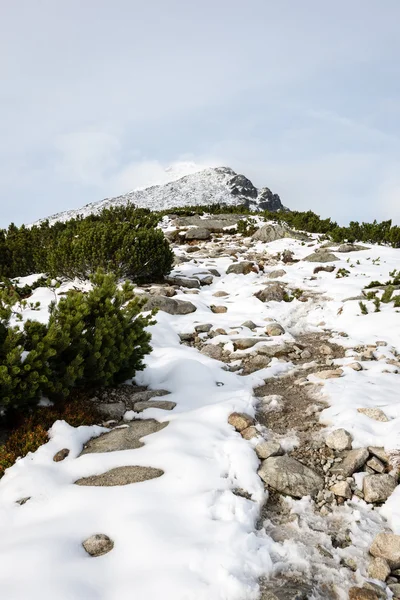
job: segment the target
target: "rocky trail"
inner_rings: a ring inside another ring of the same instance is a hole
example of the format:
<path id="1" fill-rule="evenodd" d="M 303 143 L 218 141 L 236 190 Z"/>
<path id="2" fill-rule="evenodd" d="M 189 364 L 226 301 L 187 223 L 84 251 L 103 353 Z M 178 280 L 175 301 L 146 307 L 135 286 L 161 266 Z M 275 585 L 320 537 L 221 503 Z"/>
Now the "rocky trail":
<path id="1" fill-rule="evenodd" d="M 213 218 L 165 218 L 163 228 L 174 249 L 177 263 L 167 282 L 136 289 L 147 299 L 145 309 L 159 308 L 153 331 L 153 351 L 134 383 L 99 392 L 92 400 L 104 417 L 103 424 L 75 429 L 60 421 L 53 425 L 50 442 L 9 469 L 0 483 L 1 564 L 30 560 L 26 582 L 14 583 L 5 576 L 0 579 L 7 600 L 20 600 L 27 582 L 34 593 L 44 587 L 43 600 L 119 600 L 124 597 L 211 600 L 370 600 L 400 597 L 400 494 L 399 490 L 400 404 L 398 397 L 400 336 L 398 311 L 389 303 L 375 313 L 363 290 L 373 280 L 387 280 L 398 261 L 396 250 L 380 247 L 334 246 L 274 224 L 262 225 L 253 237 L 243 237 L 235 232 L 239 216 L 223 215 Z M 46 568 L 30 552 L 34 544 L 39 544 Z M 367 303 L 369 314 L 360 313 L 360 297 Z"/>

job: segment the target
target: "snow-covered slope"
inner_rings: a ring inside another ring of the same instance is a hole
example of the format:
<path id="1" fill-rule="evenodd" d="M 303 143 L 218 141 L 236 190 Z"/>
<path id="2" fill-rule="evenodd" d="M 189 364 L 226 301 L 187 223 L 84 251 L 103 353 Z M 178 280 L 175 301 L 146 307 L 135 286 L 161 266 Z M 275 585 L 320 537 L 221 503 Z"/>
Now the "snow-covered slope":
<path id="1" fill-rule="evenodd" d="M 148 208 L 152 210 L 160 210 L 191 205 L 204 205 L 220 203 L 228 205 L 237 205 L 244 204 L 255 209 L 267 209 L 272 211 L 287 210 L 282 204 L 278 195 L 273 193 L 267 188 L 257 189 L 250 180 L 227 167 L 215 167 L 197 171 L 192 167 L 190 174 L 176 179 L 173 170 L 170 177 L 175 179 L 167 183 L 134 190 L 126 194 L 112 198 L 107 198 L 101 201 L 88 204 L 80 209 L 65 211 L 48 217 L 49 222 L 66 221 L 81 215 L 86 216 L 100 211 L 105 208 L 132 203 L 141 208 Z"/>

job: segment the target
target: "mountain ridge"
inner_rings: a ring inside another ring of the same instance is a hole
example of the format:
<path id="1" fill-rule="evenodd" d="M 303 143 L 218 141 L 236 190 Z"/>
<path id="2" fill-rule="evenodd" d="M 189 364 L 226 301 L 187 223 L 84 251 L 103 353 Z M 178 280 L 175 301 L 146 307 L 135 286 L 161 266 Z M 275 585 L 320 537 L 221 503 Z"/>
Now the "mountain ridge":
<path id="1" fill-rule="evenodd" d="M 279 195 L 272 193 L 268 187 L 256 188 L 248 178 L 228 167 L 208 167 L 165 183 L 135 189 L 125 194 L 90 203 L 80 208 L 60 212 L 39 220 L 33 224 L 39 224 L 44 221 L 52 223 L 73 219 L 80 215 L 85 216 L 99 213 L 102 209 L 131 203 L 140 208 L 148 208 L 152 210 L 162 210 L 179 207 L 208 205 L 210 204 L 243 205 L 254 210 L 289 211 L 281 202 Z"/>

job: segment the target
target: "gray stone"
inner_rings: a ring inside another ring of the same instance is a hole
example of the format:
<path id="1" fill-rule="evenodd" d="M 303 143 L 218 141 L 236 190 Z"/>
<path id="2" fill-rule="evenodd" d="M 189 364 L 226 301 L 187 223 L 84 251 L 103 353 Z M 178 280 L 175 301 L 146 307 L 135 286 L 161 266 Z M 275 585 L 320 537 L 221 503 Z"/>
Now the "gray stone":
<path id="1" fill-rule="evenodd" d="M 352 438 L 349 432 L 341 428 L 333 431 L 327 435 L 325 442 L 328 447 L 338 451 L 342 451 L 351 449 L 352 443 Z"/>
<path id="2" fill-rule="evenodd" d="M 225 297 L 229 296 L 229 293 L 225 292 L 227 291 L 220 290 L 218 291 L 217 291 L 212 295 L 215 297 Z"/>
<path id="3" fill-rule="evenodd" d="M 339 369 L 331 369 L 320 371 L 315 373 L 315 376 L 319 378 L 324 380 L 329 379 L 342 377 L 344 373 L 342 369 L 338 368 Z"/>
<path id="4" fill-rule="evenodd" d="M 286 455 L 284 456 L 272 457 L 265 460 L 258 472 L 259 475 L 267 485 L 279 492 L 298 498 L 309 495 L 313 496 L 324 487 L 324 480 L 314 471 L 293 458 Z"/>
<path id="5" fill-rule="evenodd" d="M 304 240 L 309 239 L 305 235 L 291 230 L 284 225 L 278 223 L 278 224 L 267 223 L 264 225 L 253 234 L 252 239 L 257 241 L 261 241 L 267 243 L 280 239 L 285 238 L 291 238 L 300 240 Z"/>
<path id="6" fill-rule="evenodd" d="M 278 323 L 273 322 L 267 325 L 265 330 L 268 336 L 279 336 L 284 334 L 285 332 L 284 328 Z"/>
<path id="7" fill-rule="evenodd" d="M 176 275 L 165 276 L 165 280 L 172 284 L 188 288 L 195 288 L 200 289 L 200 283 L 198 279 L 193 277 L 188 277 Z"/>
<path id="8" fill-rule="evenodd" d="M 260 435 L 255 426 L 250 426 L 241 431 L 240 433 L 243 438 L 247 440 L 250 440 Z"/>
<path id="9" fill-rule="evenodd" d="M 285 275 L 286 275 L 286 271 L 282 269 L 277 269 L 279 270 L 274 270 L 268 273 L 267 276 L 270 279 L 274 279 L 282 277 Z"/>
<path id="10" fill-rule="evenodd" d="M 238 350 L 245 350 L 250 348 L 260 342 L 264 342 L 266 338 L 253 337 L 249 337 L 251 338 L 241 338 L 233 340 L 233 343 L 235 351 Z"/>
<path id="11" fill-rule="evenodd" d="M 269 357 L 261 355 L 257 355 L 255 356 L 251 356 L 246 362 L 243 371 L 243 376 L 265 368 L 269 366 L 271 360 Z"/>
<path id="12" fill-rule="evenodd" d="M 152 286 L 149 291 L 151 295 L 160 295 L 164 296 L 171 297 L 175 296 L 177 292 L 176 292 L 175 288 L 174 288 L 170 286 Z"/>
<path id="13" fill-rule="evenodd" d="M 366 465 L 373 470 L 378 473 L 384 473 L 385 469 L 385 465 L 376 457 L 374 456 L 369 460 L 367 461 Z"/>
<path id="14" fill-rule="evenodd" d="M 368 450 L 364 448 L 349 450 L 342 462 L 336 464 L 331 470 L 332 474 L 342 475 L 345 477 L 349 477 L 355 472 L 359 470 L 365 463 L 368 460 L 369 454 Z"/>
<path id="15" fill-rule="evenodd" d="M 400 568 L 400 536 L 392 533 L 379 533 L 374 539 L 370 548 L 370 552 L 372 556 L 386 559 L 392 569 L 396 569 Z"/>
<path id="16" fill-rule="evenodd" d="M 389 420 L 385 414 L 380 408 L 376 407 L 368 407 L 366 408 L 358 408 L 357 411 L 362 414 L 363 414 L 372 419 L 377 421 L 384 422 L 388 422 Z"/>
<path id="17" fill-rule="evenodd" d="M 244 275 L 248 274 L 254 270 L 254 263 L 249 261 L 241 261 L 243 262 L 239 262 L 231 264 L 228 268 L 226 272 L 227 276 L 229 274 L 242 274 Z"/>
<path id="18" fill-rule="evenodd" d="M 165 428 L 169 424 L 165 422 L 161 423 L 153 419 L 139 420 L 130 422 L 128 425 L 115 428 L 111 431 L 92 439 L 87 443 L 80 456 L 87 454 L 109 452 L 134 449 L 142 447 L 144 443 L 140 441 L 143 437 L 157 432 Z"/>
<path id="19" fill-rule="evenodd" d="M 208 323 L 209 324 L 202 324 L 195 326 L 195 331 L 198 333 L 208 333 L 212 328 L 212 324 Z"/>
<path id="20" fill-rule="evenodd" d="M 245 327 L 251 330 L 257 329 L 256 328 L 256 326 L 253 321 L 249 320 L 250 321 L 244 321 L 246 322 L 242 323 L 242 327 Z"/>
<path id="21" fill-rule="evenodd" d="M 276 283 L 270 282 L 264 289 L 259 291 L 255 295 L 260 301 L 265 302 L 273 301 L 280 302 L 284 300 L 287 294 L 284 286 L 280 283 Z"/>
<path id="22" fill-rule="evenodd" d="M 111 551 L 114 547 L 114 543 L 107 535 L 103 534 L 95 534 L 85 540 L 82 544 L 83 547 L 90 556 L 95 557 L 103 555 Z"/>
<path id="23" fill-rule="evenodd" d="M 314 274 L 318 274 L 320 272 L 326 272 L 330 273 L 334 271 L 335 270 L 335 266 L 331 265 L 324 266 L 320 265 L 321 266 L 316 267 L 313 272 Z"/>
<path id="24" fill-rule="evenodd" d="M 354 586 L 349 589 L 349 597 L 348 595 L 349 600 L 380 600 L 379 595 L 373 590 L 365 588 L 357 587 Z"/>
<path id="25" fill-rule="evenodd" d="M 390 463 L 389 462 L 389 458 L 384 449 L 385 448 L 379 447 L 374 447 L 370 446 L 369 448 L 368 446 L 368 451 L 375 456 L 380 460 L 386 464 Z"/>
<path id="26" fill-rule="evenodd" d="M 259 459 L 266 459 L 270 457 L 276 456 L 283 455 L 283 451 L 281 446 L 278 442 L 270 441 L 262 441 L 255 446 L 255 451 Z"/>
<path id="27" fill-rule="evenodd" d="M 344 253 L 358 251 L 364 250 L 368 250 L 368 248 L 363 246 L 351 244 L 342 244 L 337 248 L 336 252 Z"/>
<path id="28" fill-rule="evenodd" d="M 211 234 L 209 230 L 203 227 L 195 227 L 186 232 L 185 236 L 184 236 L 186 240 L 207 240 L 211 238 Z"/>
<path id="29" fill-rule="evenodd" d="M 170 298 L 165 296 L 151 296 L 147 294 L 142 294 L 147 300 L 143 308 L 146 311 L 157 309 L 172 315 L 186 315 L 194 312 L 198 309 L 189 301 L 178 300 L 174 298 Z M 200 288 L 200 284 L 196 278 L 198 285 Z"/>
<path id="30" fill-rule="evenodd" d="M 388 586 L 390 590 L 393 594 L 393 598 L 397 598 L 396 599 L 400 598 L 400 583 L 390 583 Z"/>
<path id="31" fill-rule="evenodd" d="M 370 503 L 386 501 L 396 487 L 397 485 L 395 478 L 387 474 L 374 474 L 372 475 L 367 475 L 363 480 L 363 492 L 365 501 Z"/>
<path id="32" fill-rule="evenodd" d="M 336 261 L 340 260 L 335 255 L 329 252 L 325 251 L 318 251 L 316 252 L 311 254 L 304 258 L 303 260 L 309 262 L 314 262 L 323 263 Z"/>
<path id="33" fill-rule="evenodd" d="M 218 305 L 211 305 L 210 308 L 213 313 L 218 314 L 222 313 L 226 313 L 228 309 L 227 308 L 226 306 Z"/>
<path id="34" fill-rule="evenodd" d="M 352 498 L 352 494 L 350 486 L 347 481 L 340 481 L 336 483 L 331 487 L 330 486 L 330 491 L 337 496 L 348 499 Z"/>
<path id="35" fill-rule="evenodd" d="M 126 408 L 124 402 L 120 402 L 108 403 L 101 403 L 96 405 L 97 410 L 106 418 L 118 421 L 121 420 L 126 411 Z"/>
<path id="36" fill-rule="evenodd" d="M 94 475 L 78 479 L 74 484 L 81 486 L 94 486 L 105 487 L 122 486 L 145 481 L 160 477 L 164 472 L 161 470 L 156 468 L 139 466 L 125 466 L 121 467 L 117 467 L 99 475 Z"/>
<path id="37" fill-rule="evenodd" d="M 201 353 L 204 355 L 216 360 L 221 360 L 222 358 L 223 353 L 223 349 L 221 346 L 214 344 L 205 344 L 201 349 Z"/>
<path id="38" fill-rule="evenodd" d="M 308 585 L 301 583 L 291 583 L 287 581 L 286 582 L 277 584 L 270 582 L 262 586 L 260 600 L 308 600 L 310 597 L 311 589 Z"/>
<path id="39" fill-rule="evenodd" d="M 155 408 L 169 411 L 175 409 L 176 403 L 171 401 L 165 400 L 150 400 L 148 401 L 140 401 L 135 403 L 133 410 L 138 413 L 149 408 Z"/>
<path id="40" fill-rule="evenodd" d="M 375 592 L 379 600 L 387 600 L 387 595 L 385 589 L 384 589 L 377 584 L 376 584 L 372 582 L 365 582 L 363 585 L 363 589 L 371 590 Z"/>

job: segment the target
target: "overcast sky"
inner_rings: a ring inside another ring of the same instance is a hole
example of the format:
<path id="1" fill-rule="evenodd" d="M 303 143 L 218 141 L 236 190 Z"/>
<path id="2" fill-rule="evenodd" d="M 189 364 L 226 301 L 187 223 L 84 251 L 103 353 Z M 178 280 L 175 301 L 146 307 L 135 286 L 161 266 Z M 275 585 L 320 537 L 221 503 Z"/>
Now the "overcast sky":
<path id="1" fill-rule="evenodd" d="M 214 165 L 227 165 L 249 177 L 255 185 L 271 187 L 291 209 L 312 210 L 340 221 L 392 218 L 400 224 L 400 0 L 336 0 L 332 2 L 317 0 L 204 0 L 197 2 L 185 0 L 0 0 L 0 225 L 25 222 L 161 180 L 164 167 L 185 160 Z"/>

